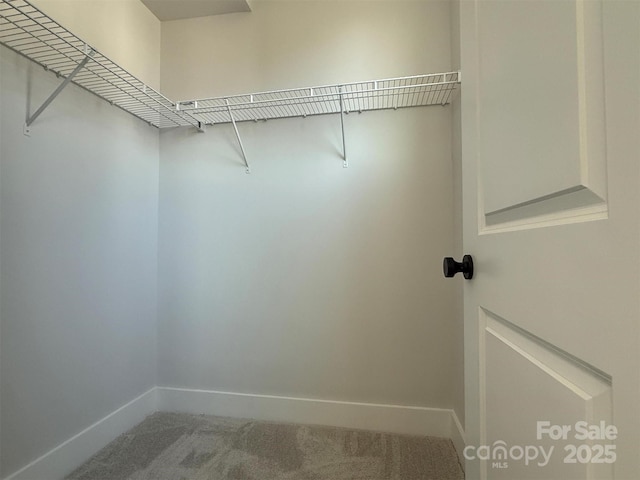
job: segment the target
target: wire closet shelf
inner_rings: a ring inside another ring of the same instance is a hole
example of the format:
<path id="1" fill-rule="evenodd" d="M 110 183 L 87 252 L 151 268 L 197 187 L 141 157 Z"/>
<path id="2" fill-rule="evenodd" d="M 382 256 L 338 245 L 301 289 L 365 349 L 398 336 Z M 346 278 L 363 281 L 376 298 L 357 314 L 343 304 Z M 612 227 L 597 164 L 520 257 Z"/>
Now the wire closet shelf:
<path id="1" fill-rule="evenodd" d="M 14 51 L 64 79 L 61 84 L 36 112 L 27 119 L 25 134 L 30 125 L 67 85 L 71 82 L 158 128 L 193 126 L 203 131 L 203 125 L 240 122 L 330 114 L 345 114 L 351 112 L 448 104 L 460 81 L 460 72 L 449 72 L 378 80 L 265 92 L 186 101 L 175 103 L 143 82 L 99 52 L 25 0 L 0 0 L 0 44 Z"/>
<path id="2" fill-rule="evenodd" d="M 0 43 L 59 76 L 67 79 L 110 103 L 158 128 L 191 125 L 198 126 L 197 120 L 191 118 L 187 112 L 176 112 L 175 104 L 158 92 L 148 86 L 99 52 L 92 48 L 79 38 L 25 0 L 0 0 Z"/>
<path id="3" fill-rule="evenodd" d="M 272 91 L 178 102 L 179 111 L 188 113 L 205 125 L 247 121 L 256 121 L 282 118 L 369 111 L 376 110 L 448 104 L 460 81 L 460 71 L 449 72 L 331 85 Z"/>

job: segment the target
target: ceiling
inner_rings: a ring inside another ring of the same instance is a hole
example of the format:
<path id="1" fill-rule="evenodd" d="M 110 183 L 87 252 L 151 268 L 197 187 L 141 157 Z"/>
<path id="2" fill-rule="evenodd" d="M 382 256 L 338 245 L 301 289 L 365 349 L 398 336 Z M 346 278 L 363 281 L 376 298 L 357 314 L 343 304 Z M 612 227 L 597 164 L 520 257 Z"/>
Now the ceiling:
<path id="1" fill-rule="evenodd" d="M 247 0 L 141 0 L 159 20 L 164 21 L 175 20 L 223 14 L 252 11 Z"/>

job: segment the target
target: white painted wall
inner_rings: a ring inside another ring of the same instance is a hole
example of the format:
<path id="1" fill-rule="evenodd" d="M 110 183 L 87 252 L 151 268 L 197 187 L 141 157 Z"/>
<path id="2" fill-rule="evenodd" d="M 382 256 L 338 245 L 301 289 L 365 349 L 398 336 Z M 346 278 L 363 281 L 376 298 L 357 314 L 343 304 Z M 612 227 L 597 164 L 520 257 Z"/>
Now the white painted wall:
<path id="1" fill-rule="evenodd" d="M 385 1 L 261 0 L 251 3 L 252 12 L 166 22 L 162 22 L 162 92 L 171 99 L 180 100 L 267 90 L 290 88 L 446 71 L 450 68 L 450 47 L 449 2 L 445 0 Z"/>
<path id="2" fill-rule="evenodd" d="M 442 258 L 452 250 L 453 228 L 450 107 L 438 107 L 349 115 L 345 123 L 351 167 L 342 169 L 339 117 L 331 116 L 239 124 L 253 173 L 245 175 L 231 126 L 211 127 L 206 134 L 180 130 L 161 132 L 159 284 L 159 385 L 166 386 L 352 401 L 451 408 L 453 404 L 453 283 L 442 278 Z M 170 97 L 187 98 L 448 70 L 450 66 L 449 2 L 255 2 L 253 13 L 162 24 L 162 88 Z"/>
<path id="3" fill-rule="evenodd" d="M 2 263 L 0 268 L 1 372 L 1 478 L 15 471 L 156 385 L 157 231 L 158 186 L 158 132 L 153 128 L 74 86 L 69 86 L 33 124 L 31 138 L 23 136 L 22 127 L 28 110 L 34 111 L 61 81 L 8 50 L 0 46 L 0 238 Z"/>

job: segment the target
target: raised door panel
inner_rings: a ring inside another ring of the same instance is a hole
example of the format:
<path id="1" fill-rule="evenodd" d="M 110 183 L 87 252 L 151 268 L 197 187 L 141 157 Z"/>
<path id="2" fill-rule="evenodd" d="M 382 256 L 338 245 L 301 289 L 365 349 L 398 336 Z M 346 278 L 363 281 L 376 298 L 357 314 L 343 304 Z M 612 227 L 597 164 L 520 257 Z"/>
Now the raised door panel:
<path id="1" fill-rule="evenodd" d="M 561 218 L 584 220 L 606 216 L 606 177 L 602 34 L 602 6 L 600 2 L 564 1 L 525 2 L 488 0 L 478 2 L 478 87 L 482 94 L 478 106 L 478 155 L 480 171 L 480 230 L 489 232 L 510 227 L 543 225 Z"/>
<path id="2" fill-rule="evenodd" d="M 584 480 L 613 478 L 613 462 L 616 458 L 614 434 L 606 429 L 612 429 L 612 392 L 611 377 L 593 367 L 488 311 L 481 309 L 480 388 L 484 406 L 481 413 L 481 443 L 489 447 L 479 458 L 491 457 L 483 461 L 484 478 L 512 480 L 539 479 L 542 471 L 547 479 Z M 584 438 L 601 434 L 611 437 L 602 439 Z M 602 426 L 601 432 L 594 431 Z"/>

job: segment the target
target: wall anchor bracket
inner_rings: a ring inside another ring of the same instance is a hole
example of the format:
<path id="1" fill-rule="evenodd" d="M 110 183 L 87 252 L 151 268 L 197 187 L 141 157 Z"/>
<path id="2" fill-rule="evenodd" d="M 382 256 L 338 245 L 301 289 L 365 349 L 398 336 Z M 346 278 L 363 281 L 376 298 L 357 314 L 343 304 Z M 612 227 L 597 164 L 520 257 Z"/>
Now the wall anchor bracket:
<path id="1" fill-rule="evenodd" d="M 343 168 L 348 168 L 348 161 L 347 157 L 345 137 L 344 124 L 344 116 L 343 93 L 343 87 L 340 85 L 339 90 L 340 111 L 341 121 L 342 144 L 343 146 Z"/>
<path id="2" fill-rule="evenodd" d="M 231 109 L 228 99 L 225 99 L 228 113 L 234 128 L 235 133 L 241 150 L 242 155 L 246 168 L 246 173 L 250 175 L 250 167 L 247 160 L 245 151 L 239 133 L 236 122 Z"/>
<path id="3" fill-rule="evenodd" d="M 27 120 L 25 126 L 25 135 L 29 135 L 30 131 L 29 128 L 31 125 L 37 118 L 51 103 L 85 66 L 94 54 L 94 51 L 89 46 L 85 44 L 84 52 L 85 56 L 79 64 L 75 68 L 56 89 L 35 112 Z"/>

